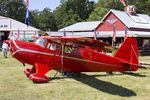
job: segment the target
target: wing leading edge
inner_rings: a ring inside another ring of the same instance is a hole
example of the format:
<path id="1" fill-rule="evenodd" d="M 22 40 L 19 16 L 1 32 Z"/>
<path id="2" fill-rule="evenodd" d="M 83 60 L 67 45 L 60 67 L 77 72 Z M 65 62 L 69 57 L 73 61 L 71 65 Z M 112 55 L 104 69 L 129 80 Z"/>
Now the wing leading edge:
<path id="1" fill-rule="evenodd" d="M 102 41 L 96 40 L 90 38 L 78 37 L 54 37 L 44 36 L 46 37 L 42 37 L 46 39 L 51 43 L 64 44 L 70 43 L 71 44 L 78 44 L 87 46 L 91 48 L 92 49 L 104 51 L 112 51 L 113 50 L 112 46 L 107 43 Z"/>

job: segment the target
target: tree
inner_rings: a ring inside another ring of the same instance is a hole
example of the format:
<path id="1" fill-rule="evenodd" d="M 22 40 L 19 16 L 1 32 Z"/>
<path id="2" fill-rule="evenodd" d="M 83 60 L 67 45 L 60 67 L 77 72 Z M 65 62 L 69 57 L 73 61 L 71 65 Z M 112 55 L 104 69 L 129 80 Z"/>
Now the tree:
<path id="1" fill-rule="evenodd" d="M 96 5 L 95 9 L 94 10 L 90 15 L 88 20 L 92 21 L 93 20 L 101 20 L 104 16 L 110 9 L 123 10 L 124 10 L 124 8 L 121 4 L 119 0 L 99 0 L 97 4 Z"/>
<path id="2" fill-rule="evenodd" d="M 43 30 L 49 30 L 53 31 L 78 22 L 90 20 L 89 21 L 97 20 L 101 20 L 107 12 L 111 9 L 122 10 L 123 12 L 124 8 L 123 6 L 120 2 L 120 0 L 99 0 L 96 4 L 92 1 L 86 0 L 61 0 L 61 4 L 52 12 L 49 8 L 45 8 L 43 11 L 34 10 L 30 11 L 30 25 Z M 24 0 L 0 0 L 0 16 L 4 16 L 9 17 L 22 22 L 24 23 L 26 8 L 26 6 Z M 129 5 L 135 5 L 137 8 L 137 13 L 141 13 L 150 15 L 150 0 L 127 0 Z"/>
<path id="3" fill-rule="evenodd" d="M 48 31 L 46 30 L 50 31 L 48 30 L 55 31 L 57 30 L 57 27 L 55 19 L 53 16 L 53 14 L 49 8 L 45 8 L 41 13 L 40 11 L 39 18 L 39 26 L 41 30 Z"/>
<path id="4" fill-rule="evenodd" d="M 35 10 L 31 10 L 30 13 L 30 25 L 40 29 L 39 24 L 39 18 L 40 10 L 39 12 L 36 8 Z"/>
<path id="5" fill-rule="evenodd" d="M 89 0 L 68 0 L 66 3 L 66 11 L 72 10 L 74 14 L 78 14 L 79 16 L 82 20 L 86 20 L 89 16 L 89 15 L 93 10 L 94 8 L 93 4 L 94 6 L 94 2 L 92 1 L 93 2 L 89 2 Z"/>
<path id="6" fill-rule="evenodd" d="M 25 2 L 22 0 L 0 0 L 1 4 L 0 2 L 0 15 L 3 16 L 9 17 L 15 19 L 19 21 L 24 22 L 25 11 L 26 7 L 25 6 Z"/>
<path id="7" fill-rule="evenodd" d="M 68 14 L 63 20 L 63 26 L 67 26 L 72 24 L 73 23 L 79 22 L 83 20 L 79 17 L 79 15 L 78 14 L 74 14 L 72 10 L 70 10 Z"/>
<path id="8" fill-rule="evenodd" d="M 61 5 L 55 9 L 57 10 L 54 11 L 54 15 L 57 21 L 58 28 L 61 28 L 75 23 L 81 21 L 86 21 L 89 16 L 94 9 L 94 4 L 96 4 L 92 1 L 86 0 L 61 0 Z"/>
<path id="9" fill-rule="evenodd" d="M 150 0 L 128 0 L 130 5 L 135 5 L 137 9 L 137 13 L 148 14 L 150 17 L 150 9 L 149 11 L 150 7 Z"/>
<path id="10" fill-rule="evenodd" d="M 0 15 L 2 16 L 6 16 L 6 15 L 7 10 L 6 12 L 7 5 L 6 7 L 8 0 L 0 0 Z"/>

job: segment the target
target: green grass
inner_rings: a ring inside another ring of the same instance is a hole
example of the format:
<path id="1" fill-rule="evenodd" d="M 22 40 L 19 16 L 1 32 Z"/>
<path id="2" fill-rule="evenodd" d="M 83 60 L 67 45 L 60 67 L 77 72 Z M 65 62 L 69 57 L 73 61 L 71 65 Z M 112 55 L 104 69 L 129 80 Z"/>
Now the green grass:
<path id="1" fill-rule="evenodd" d="M 150 69 L 145 70 L 141 69 L 136 72 L 132 74 L 124 73 L 126 74 L 120 73 L 114 73 L 114 75 L 110 76 L 106 75 L 106 73 L 82 73 L 81 77 L 73 78 L 61 78 L 58 74 L 56 79 L 49 81 L 49 83 L 39 84 L 35 84 L 24 75 L 23 70 L 30 66 L 28 65 L 25 67 L 19 62 L 13 58 L 9 55 L 8 59 L 4 59 L 0 51 L 0 100 L 102 100 L 127 100 L 125 99 L 132 100 L 150 100 Z M 140 57 L 140 61 L 149 62 L 150 62 L 150 57 Z M 57 72 L 53 71 L 48 73 L 48 76 L 53 77 L 55 73 Z"/>

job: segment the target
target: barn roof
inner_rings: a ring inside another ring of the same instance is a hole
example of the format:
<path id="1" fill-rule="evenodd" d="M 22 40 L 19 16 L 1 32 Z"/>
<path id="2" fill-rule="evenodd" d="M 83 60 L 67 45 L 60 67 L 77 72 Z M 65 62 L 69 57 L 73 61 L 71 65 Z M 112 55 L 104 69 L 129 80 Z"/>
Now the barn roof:
<path id="1" fill-rule="evenodd" d="M 127 12 L 115 10 L 111 9 L 105 16 L 102 20 L 103 21 L 111 12 L 119 19 L 129 28 L 133 28 L 146 29 L 150 29 L 150 17 L 148 15 L 144 14 L 138 14 L 132 15 L 127 13 Z"/>
<path id="2" fill-rule="evenodd" d="M 96 28 L 101 22 L 102 21 L 92 21 L 88 22 L 79 22 L 74 24 L 61 29 L 58 31 L 68 31 L 72 32 L 77 31 L 79 32 L 84 31 L 94 31 Z"/>

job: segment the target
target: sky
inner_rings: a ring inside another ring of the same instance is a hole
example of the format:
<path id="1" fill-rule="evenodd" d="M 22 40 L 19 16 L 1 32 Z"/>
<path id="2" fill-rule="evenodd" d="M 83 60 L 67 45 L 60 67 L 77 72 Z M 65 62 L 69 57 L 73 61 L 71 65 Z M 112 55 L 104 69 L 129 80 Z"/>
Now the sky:
<path id="1" fill-rule="evenodd" d="M 42 11 L 45 7 L 49 7 L 52 11 L 53 10 L 60 5 L 60 0 L 29 0 L 29 9 L 32 10 L 39 9 L 37 10 Z M 93 1 L 97 2 L 99 0 L 91 0 L 89 1 Z M 23 0 L 25 1 L 27 0 Z"/>

